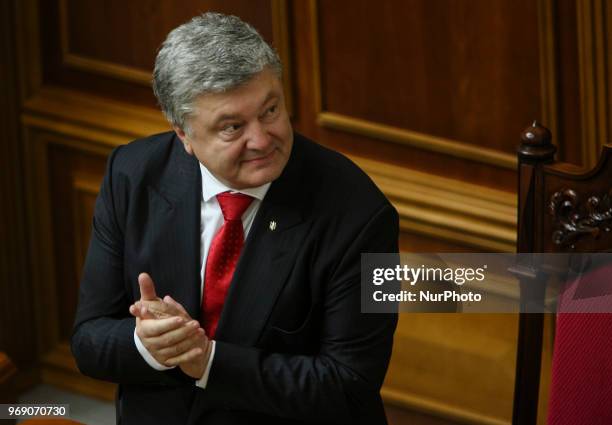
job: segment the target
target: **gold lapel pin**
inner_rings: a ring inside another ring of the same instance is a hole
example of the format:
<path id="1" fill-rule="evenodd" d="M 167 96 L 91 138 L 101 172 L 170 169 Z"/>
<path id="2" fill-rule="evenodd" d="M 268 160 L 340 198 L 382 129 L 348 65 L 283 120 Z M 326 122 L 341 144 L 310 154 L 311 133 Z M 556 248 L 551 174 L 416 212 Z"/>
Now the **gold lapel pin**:
<path id="1" fill-rule="evenodd" d="M 276 229 L 277 225 L 276 221 L 272 220 L 272 222 L 271 220 L 269 224 L 269 228 L 272 232 L 273 231 Z"/>

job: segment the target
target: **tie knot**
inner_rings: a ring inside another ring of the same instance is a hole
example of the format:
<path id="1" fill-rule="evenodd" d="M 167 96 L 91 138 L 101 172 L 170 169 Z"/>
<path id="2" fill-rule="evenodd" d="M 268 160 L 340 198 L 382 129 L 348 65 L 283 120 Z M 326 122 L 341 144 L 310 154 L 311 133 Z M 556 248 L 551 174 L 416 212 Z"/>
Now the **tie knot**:
<path id="1" fill-rule="evenodd" d="M 225 192 L 219 194 L 216 196 L 223 214 L 225 221 L 240 220 L 242 216 L 251 203 L 253 199 L 252 197 L 241 193 L 235 193 Z"/>

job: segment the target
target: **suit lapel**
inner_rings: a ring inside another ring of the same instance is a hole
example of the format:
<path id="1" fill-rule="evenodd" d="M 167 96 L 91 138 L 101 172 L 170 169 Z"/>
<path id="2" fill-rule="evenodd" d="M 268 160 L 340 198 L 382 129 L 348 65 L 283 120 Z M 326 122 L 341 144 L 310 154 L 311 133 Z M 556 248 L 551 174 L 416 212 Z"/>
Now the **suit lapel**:
<path id="1" fill-rule="evenodd" d="M 283 173 L 271 186 L 261 205 L 248 236 L 229 289 L 215 337 L 217 339 L 242 345 L 251 346 L 256 343 L 293 266 L 296 252 L 307 232 L 307 226 L 301 214 L 300 165 L 297 158 L 295 145 L 291 157 Z"/>
<path id="2" fill-rule="evenodd" d="M 166 292 L 158 291 L 159 297 L 169 294 L 185 307 L 191 317 L 200 319 L 200 216 L 202 191 L 201 186 L 201 177 L 197 159 L 187 154 L 182 145 L 175 136 L 169 160 L 162 173 L 151 183 L 152 191 L 165 201 L 165 207 L 155 212 L 159 216 L 155 222 L 159 232 L 163 235 L 157 243 L 161 245 L 155 251 L 161 253 L 151 266 L 154 280 L 163 279 L 163 288 Z"/>

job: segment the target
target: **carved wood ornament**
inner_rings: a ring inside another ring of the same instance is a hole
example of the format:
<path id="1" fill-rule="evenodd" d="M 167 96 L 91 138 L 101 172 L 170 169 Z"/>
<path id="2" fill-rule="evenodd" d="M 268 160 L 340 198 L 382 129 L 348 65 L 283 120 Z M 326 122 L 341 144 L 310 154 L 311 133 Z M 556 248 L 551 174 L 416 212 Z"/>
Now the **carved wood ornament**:
<path id="1" fill-rule="evenodd" d="M 564 189 L 553 194 L 550 201 L 549 210 L 555 221 L 558 227 L 553 233 L 552 238 L 554 243 L 559 246 L 565 246 L 569 245 L 570 249 L 574 249 L 574 243 L 579 239 L 587 235 L 597 239 L 601 234 L 601 232 L 610 232 L 610 228 L 612 224 L 612 187 L 603 196 L 599 195 L 591 195 L 586 201 L 586 203 L 582 203 L 577 193 L 572 189 Z"/>

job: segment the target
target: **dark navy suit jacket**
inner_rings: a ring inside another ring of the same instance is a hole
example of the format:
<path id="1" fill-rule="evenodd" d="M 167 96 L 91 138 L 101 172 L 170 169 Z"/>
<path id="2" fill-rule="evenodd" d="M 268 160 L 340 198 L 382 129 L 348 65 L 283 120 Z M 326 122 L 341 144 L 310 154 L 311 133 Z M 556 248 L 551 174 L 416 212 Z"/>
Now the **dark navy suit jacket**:
<path id="1" fill-rule="evenodd" d="M 160 296 L 168 294 L 183 305 L 194 319 L 200 317 L 200 220 L 201 178 L 197 159 L 188 155 L 174 133 L 169 132 L 138 140 L 112 151 L 96 205 L 91 240 L 80 287 L 80 296 L 71 346 L 81 372 L 92 377 L 119 383 L 117 407 L 120 424 L 234 424 L 340 423 L 387 424 L 379 391 L 387 369 L 397 316 L 360 313 L 360 254 L 367 252 L 397 252 L 398 214 L 371 180 L 348 159 L 296 134 L 290 159 L 281 176 L 273 182 L 261 205 L 248 236 L 229 291 L 216 334 L 216 351 L 206 389 L 197 388 L 192 380 L 177 369 L 162 372 L 152 369 L 138 353 L 133 340 L 135 321 L 129 314 L 128 306 L 140 298 L 137 276 L 142 272 L 150 272 Z M 270 230 L 270 221 L 276 221 L 276 230 Z"/>

